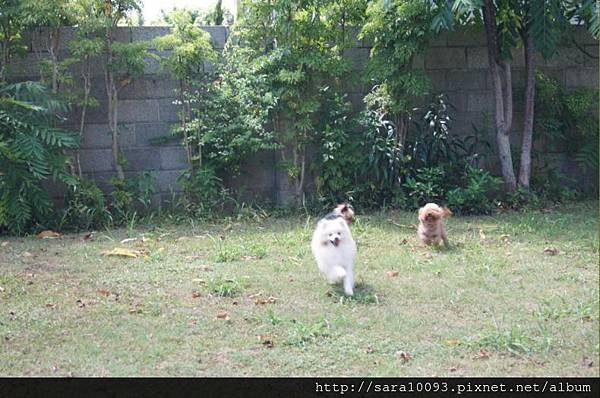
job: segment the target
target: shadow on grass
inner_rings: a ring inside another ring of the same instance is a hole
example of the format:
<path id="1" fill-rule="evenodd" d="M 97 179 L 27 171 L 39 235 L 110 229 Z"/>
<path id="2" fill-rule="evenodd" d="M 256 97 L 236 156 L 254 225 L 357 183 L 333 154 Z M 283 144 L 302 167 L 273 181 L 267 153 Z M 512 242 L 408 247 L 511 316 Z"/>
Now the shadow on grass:
<path id="1" fill-rule="evenodd" d="M 339 285 L 333 286 L 327 291 L 326 295 L 332 298 L 333 301 L 341 304 L 352 303 L 367 305 L 372 304 L 380 304 L 380 299 L 375 290 L 371 285 L 364 283 L 357 283 L 354 288 L 354 296 L 347 296 L 344 291 L 342 286 Z"/>

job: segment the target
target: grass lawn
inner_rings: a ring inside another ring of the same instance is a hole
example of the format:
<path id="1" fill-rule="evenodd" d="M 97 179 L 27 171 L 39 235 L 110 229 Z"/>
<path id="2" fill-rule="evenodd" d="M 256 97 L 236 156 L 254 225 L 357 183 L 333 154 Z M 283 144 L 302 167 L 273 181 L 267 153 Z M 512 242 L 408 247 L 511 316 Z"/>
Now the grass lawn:
<path id="1" fill-rule="evenodd" d="M 220 222 L 216 224 L 164 225 L 96 232 L 90 240 L 82 234 L 65 235 L 55 239 L 0 237 L 0 375 L 97 376 L 314 376 L 599 376 L 599 333 L 598 202 L 588 202 L 543 212 L 509 213 L 486 217 L 452 217 L 446 222 L 452 249 L 442 250 L 421 247 L 416 235 L 416 214 L 401 212 L 360 214 L 352 229 L 358 247 L 356 297 L 344 298 L 341 287 L 330 287 L 319 273 L 309 249 L 315 218 L 301 217 Z M 137 258 L 104 256 L 100 253 L 118 247 L 136 250 L 142 255 Z"/>

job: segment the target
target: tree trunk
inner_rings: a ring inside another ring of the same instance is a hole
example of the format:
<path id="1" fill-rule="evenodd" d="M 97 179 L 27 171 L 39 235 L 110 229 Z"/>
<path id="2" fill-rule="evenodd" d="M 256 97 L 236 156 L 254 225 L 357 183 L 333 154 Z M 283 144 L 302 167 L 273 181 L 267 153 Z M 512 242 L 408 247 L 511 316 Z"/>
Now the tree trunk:
<path id="1" fill-rule="evenodd" d="M 494 4 L 493 0 L 485 0 L 483 8 L 483 16 L 486 34 L 489 66 L 492 77 L 495 105 L 495 124 L 499 158 L 504 182 L 504 187 L 506 192 L 513 192 L 516 188 L 516 181 L 512 159 L 509 132 L 512 121 L 512 81 L 510 68 L 510 64 L 506 61 L 501 63 L 499 59 L 499 47 L 496 34 L 496 20 Z M 500 71 L 502 67 L 505 76 L 504 87 L 503 86 Z"/>
<path id="2" fill-rule="evenodd" d="M 519 174 L 519 185 L 527 189 L 530 187 L 531 165 L 532 140 L 534 115 L 535 87 L 535 71 L 534 48 L 532 37 L 526 29 L 523 33 L 524 51 L 526 74 L 525 103 L 524 110 L 524 116 L 523 133 L 521 151 L 521 158 Z"/>
<path id="3" fill-rule="evenodd" d="M 112 147 L 113 163 L 118 177 L 121 181 L 125 179 L 124 171 L 119 159 L 119 153 L 120 153 L 118 137 L 118 126 L 117 122 L 118 118 L 118 95 L 117 84 L 115 80 L 114 72 L 111 70 L 113 61 L 112 46 L 112 30 L 108 30 L 106 38 L 107 52 L 107 61 L 105 67 L 105 79 L 108 101 L 108 118 L 109 128 L 111 132 L 112 140 Z"/>
<path id="4" fill-rule="evenodd" d="M 85 126 L 88 104 L 89 99 L 91 91 L 91 61 L 90 56 L 85 56 L 84 63 L 82 71 L 82 75 L 84 87 L 84 94 L 82 107 L 81 112 L 80 124 L 79 133 L 80 139 L 82 142 L 84 137 L 85 131 Z M 80 148 L 78 147 L 75 154 L 77 171 L 79 177 L 82 178 L 82 172 L 80 154 Z"/>
<path id="5" fill-rule="evenodd" d="M 48 49 L 51 60 L 51 88 L 53 93 L 56 94 L 58 91 L 58 73 L 59 75 L 58 67 L 59 61 L 58 56 L 58 52 L 60 41 L 60 28 L 50 28 L 50 42 L 48 46 Z"/>

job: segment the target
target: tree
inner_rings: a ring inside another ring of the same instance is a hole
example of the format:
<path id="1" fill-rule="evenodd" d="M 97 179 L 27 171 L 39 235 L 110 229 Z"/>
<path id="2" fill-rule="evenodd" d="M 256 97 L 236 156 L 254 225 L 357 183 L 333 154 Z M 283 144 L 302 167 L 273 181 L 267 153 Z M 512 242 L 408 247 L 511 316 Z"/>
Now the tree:
<path id="1" fill-rule="evenodd" d="M 75 0 L 73 7 L 73 16 L 77 24 L 77 29 L 75 33 L 75 37 L 69 44 L 72 56 L 81 63 L 82 95 L 75 101 L 80 107 L 79 134 L 80 139 L 84 139 L 87 111 L 89 107 L 98 105 L 97 99 L 91 97 L 92 81 L 91 71 L 93 60 L 101 54 L 104 44 L 100 36 L 102 25 L 102 3 L 96 0 Z M 79 148 L 76 149 L 75 156 L 75 165 L 77 174 L 81 179 L 82 173 Z"/>
<path id="2" fill-rule="evenodd" d="M 367 75 L 374 88 L 364 99 L 369 112 L 373 113 L 372 121 L 376 121 L 376 128 L 385 138 L 386 145 L 389 149 L 385 162 L 389 164 L 381 173 L 387 176 L 385 185 L 390 188 L 399 183 L 400 175 L 399 166 L 404 157 L 405 143 L 412 114 L 414 98 L 425 95 L 429 88 L 429 81 L 423 71 L 412 69 L 412 62 L 415 56 L 423 52 L 430 36 L 431 12 L 428 2 L 405 0 L 379 0 L 370 2 L 366 12 L 367 22 L 362 28 L 360 36 L 370 39 L 373 44 L 367 69 Z"/>
<path id="3" fill-rule="evenodd" d="M 179 82 L 179 102 L 181 106 L 181 110 L 179 114 L 188 163 L 193 172 L 196 165 L 202 166 L 202 142 L 195 142 L 189 128 L 192 110 L 190 100 L 190 96 L 194 87 L 194 82 L 202 77 L 205 62 L 216 62 L 216 53 L 212 47 L 209 34 L 194 24 L 194 20 L 190 12 L 186 10 L 172 12 L 169 16 L 172 26 L 172 33 L 155 39 L 158 50 L 173 50 L 170 56 L 161 59 L 161 64 L 169 69 L 173 78 Z"/>
<path id="4" fill-rule="evenodd" d="M 215 8 L 212 15 L 213 19 L 214 25 L 222 25 L 224 17 L 224 15 L 222 5 L 222 0 L 218 0 L 215 6 Z"/>
<path id="5" fill-rule="evenodd" d="M 318 0 L 302 2 L 290 0 L 275 0 L 268 2 L 246 1 L 242 3 L 242 10 L 232 32 L 233 40 L 252 51 L 251 62 L 263 65 L 262 70 L 267 76 L 276 105 L 270 114 L 276 139 L 280 147 L 281 164 L 286 171 L 293 188 L 293 200 L 297 205 L 303 200 L 307 171 L 307 147 L 313 143 L 322 129 L 323 120 L 318 117 L 325 97 L 340 87 L 342 78 L 349 70 L 349 63 L 342 57 L 344 41 L 340 41 L 340 15 L 334 12 L 333 5 L 341 2 L 332 0 Z M 351 9 L 353 3 L 348 1 L 344 9 Z"/>
<path id="6" fill-rule="evenodd" d="M 139 0 L 98 0 L 103 2 L 102 27 L 104 38 L 104 50 L 105 54 L 104 69 L 105 83 L 108 99 L 108 123 L 112 138 L 112 147 L 113 161 L 118 179 L 125 180 L 123 168 L 125 160 L 120 152 L 118 125 L 118 92 L 131 83 L 133 78 L 143 73 L 145 65 L 145 59 L 148 55 L 146 43 L 141 42 L 131 43 L 121 43 L 115 41 L 115 34 L 118 24 L 125 19 L 129 12 L 140 9 Z"/>
<path id="7" fill-rule="evenodd" d="M 71 59 L 61 61 L 59 52 L 59 48 L 61 41 L 61 28 L 73 25 L 74 21 L 72 10 L 72 0 L 25 0 L 22 4 L 24 19 L 28 26 L 40 27 L 40 38 L 44 44 L 45 49 L 48 53 L 49 59 L 48 63 L 50 86 L 53 93 L 58 93 L 60 81 L 64 78 L 68 78 L 65 74 L 66 67 L 74 61 Z M 44 74 L 46 68 L 42 68 L 42 78 Z"/>
<path id="8" fill-rule="evenodd" d="M 0 0 L 0 49 L 1 53 L 0 62 L 0 82 L 6 81 L 7 70 L 11 60 L 14 55 L 26 49 L 20 42 L 22 30 L 24 29 L 23 12 L 20 0 Z"/>
<path id="9" fill-rule="evenodd" d="M 505 189 L 508 192 L 515 191 L 517 184 L 510 148 L 510 133 L 512 125 L 513 103 L 511 64 L 511 51 L 522 45 L 524 54 L 526 73 L 523 134 L 518 185 L 529 190 L 531 171 L 531 156 L 534 114 L 535 90 L 535 53 L 539 52 L 545 58 L 550 58 L 556 54 L 558 43 L 569 34 L 572 21 L 587 22 L 591 33 L 598 38 L 598 3 L 593 0 L 504 0 L 495 2 L 491 0 L 458 0 L 450 1 L 436 0 L 436 14 L 431 27 L 436 31 L 443 29 L 452 29 L 456 22 L 463 24 L 477 23 L 483 21 L 487 42 L 489 67 L 492 77 L 495 106 L 495 124 L 498 149 Z"/>

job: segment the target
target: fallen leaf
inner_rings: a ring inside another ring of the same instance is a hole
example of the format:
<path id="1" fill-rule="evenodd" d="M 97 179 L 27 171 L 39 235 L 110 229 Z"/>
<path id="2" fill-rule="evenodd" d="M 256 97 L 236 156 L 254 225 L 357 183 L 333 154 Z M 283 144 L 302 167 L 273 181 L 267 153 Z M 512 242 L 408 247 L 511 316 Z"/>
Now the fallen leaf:
<path id="1" fill-rule="evenodd" d="M 139 256 L 148 254 L 148 251 L 144 249 L 136 249 L 120 248 L 118 247 L 111 250 L 100 253 L 105 256 L 115 256 L 135 258 L 139 257 Z"/>
<path id="2" fill-rule="evenodd" d="M 489 357 L 489 353 L 484 349 L 480 349 L 472 358 L 475 360 L 481 360 L 488 359 Z"/>
<path id="3" fill-rule="evenodd" d="M 481 240 L 485 240 L 486 238 L 486 236 L 482 229 L 479 229 L 479 236 Z"/>
<path id="4" fill-rule="evenodd" d="M 213 269 L 208 265 L 201 265 L 197 267 L 199 268 L 198 269 L 202 271 L 209 271 Z"/>
<path id="5" fill-rule="evenodd" d="M 140 308 L 130 308 L 129 311 L 129 313 L 133 314 L 136 313 L 142 313 L 142 309 Z"/>
<path id="6" fill-rule="evenodd" d="M 24 257 L 29 257 L 34 256 L 29 252 L 25 251 L 20 254 Z"/>
<path id="7" fill-rule="evenodd" d="M 79 308 L 81 308 L 85 307 L 85 303 L 80 299 L 79 298 L 76 302 L 76 304 L 77 304 Z"/>
<path id="8" fill-rule="evenodd" d="M 546 254 L 551 255 L 555 255 L 559 253 L 559 250 L 557 248 L 553 247 L 546 247 L 543 252 Z"/>
<path id="9" fill-rule="evenodd" d="M 505 239 L 509 238 L 511 235 L 509 234 L 502 234 L 501 233 L 500 238 Z"/>
<path id="10" fill-rule="evenodd" d="M 177 237 L 177 241 L 185 241 L 190 239 L 189 237 L 183 236 L 178 238 Z"/>
<path id="11" fill-rule="evenodd" d="M 86 241 L 91 240 L 93 237 L 94 233 L 92 232 L 91 232 L 84 235 L 83 240 Z"/>
<path id="12" fill-rule="evenodd" d="M 256 304 L 258 305 L 271 304 L 275 303 L 277 300 L 278 299 L 272 296 L 267 297 L 269 298 L 260 297 L 256 298 L 255 303 Z"/>
<path id="13" fill-rule="evenodd" d="M 458 339 L 448 339 L 444 341 L 444 345 L 450 346 L 454 346 L 462 344 L 462 340 Z"/>
<path id="14" fill-rule="evenodd" d="M 122 244 L 130 242 L 135 241 L 138 239 L 136 238 L 127 238 L 120 241 L 121 245 Z"/>
<path id="15" fill-rule="evenodd" d="M 374 351 L 374 349 L 370 346 L 368 346 L 366 350 L 367 355 L 368 354 L 372 354 Z"/>
<path id="16" fill-rule="evenodd" d="M 111 293 L 107 290 L 103 289 L 98 289 L 97 292 L 98 293 L 103 296 L 108 297 L 110 294 Z"/>
<path id="17" fill-rule="evenodd" d="M 255 260 L 259 259 L 259 257 L 250 255 L 244 255 L 243 257 L 242 255 L 242 260 L 245 261 Z"/>
<path id="18" fill-rule="evenodd" d="M 228 320 L 230 319 L 229 315 L 227 311 L 219 311 L 216 316 L 218 320 L 219 319 Z"/>
<path id="19" fill-rule="evenodd" d="M 6 290 L 4 288 L 0 286 L 0 293 L 4 292 Z"/>
<path id="20" fill-rule="evenodd" d="M 407 363 L 411 358 L 410 354 L 407 352 L 403 351 L 399 351 L 398 354 L 400 356 L 404 363 Z"/>
<path id="21" fill-rule="evenodd" d="M 56 307 L 56 305 L 52 303 L 46 303 L 45 307 L 46 306 L 48 308 L 52 308 L 52 309 Z"/>
<path id="22" fill-rule="evenodd" d="M 192 298 L 197 298 L 201 296 L 201 294 L 197 291 L 192 291 Z"/>
<path id="23" fill-rule="evenodd" d="M 457 367 L 452 367 L 448 370 L 451 372 L 456 372 L 457 371 Z"/>
<path id="24" fill-rule="evenodd" d="M 403 244 L 403 245 L 408 243 L 408 240 L 406 239 L 402 239 L 401 244 Z"/>
<path id="25" fill-rule="evenodd" d="M 256 298 L 262 296 L 262 292 L 257 292 L 259 293 L 252 294 L 247 297 L 251 299 Z"/>
<path id="26" fill-rule="evenodd" d="M 273 348 L 274 345 L 272 336 L 268 334 L 264 334 L 263 336 L 262 334 L 257 336 L 261 344 L 265 346 L 267 348 Z"/>
<path id="27" fill-rule="evenodd" d="M 10 242 L 8 241 L 3 241 L 0 245 L 1 247 L 5 247 L 9 245 Z"/>
<path id="28" fill-rule="evenodd" d="M 388 271 L 387 273 L 388 277 L 397 277 L 399 275 L 399 271 Z"/>
<path id="29" fill-rule="evenodd" d="M 54 231 L 50 230 L 46 230 L 41 232 L 36 237 L 48 239 L 49 238 L 56 238 L 60 237 L 60 234 Z"/>

